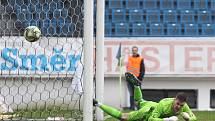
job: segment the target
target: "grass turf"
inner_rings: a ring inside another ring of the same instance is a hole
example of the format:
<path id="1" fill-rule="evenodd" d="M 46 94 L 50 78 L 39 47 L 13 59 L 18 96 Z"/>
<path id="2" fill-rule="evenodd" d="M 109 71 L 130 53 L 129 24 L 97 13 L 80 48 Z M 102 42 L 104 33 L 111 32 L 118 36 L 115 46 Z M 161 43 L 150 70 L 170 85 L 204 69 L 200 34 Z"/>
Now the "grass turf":
<path id="1" fill-rule="evenodd" d="M 64 117 L 64 119 L 82 120 L 83 116 L 82 112 L 78 110 L 30 110 L 32 111 L 27 110 L 23 110 L 21 111 L 17 111 L 14 113 L 19 115 L 21 119 L 47 119 L 49 117 Z M 194 111 L 194 113 L 197 117 L 197 120 L 200 121 L 215 121 L 215 111 Z M 115 119 L 109 116 L 108 115 L 109 119 L 108 117 L 105 121 L 119 121 Z M 179 121 L 184 121 L 180 115 L 179 117 Z M 106 114 L 105 118 L 107 116 Z"/>
<path id="2" fill-rule="evenodd" d="M 196 114 L 197 120 L 198 121 L 215 121 L 215 111 L 194 111 L 195 116 Z M 109 118 L 104 121 L 120 121 L 113 118 Z M 180 115 L 179 117 L 179 121 L 184 121 Z"/>

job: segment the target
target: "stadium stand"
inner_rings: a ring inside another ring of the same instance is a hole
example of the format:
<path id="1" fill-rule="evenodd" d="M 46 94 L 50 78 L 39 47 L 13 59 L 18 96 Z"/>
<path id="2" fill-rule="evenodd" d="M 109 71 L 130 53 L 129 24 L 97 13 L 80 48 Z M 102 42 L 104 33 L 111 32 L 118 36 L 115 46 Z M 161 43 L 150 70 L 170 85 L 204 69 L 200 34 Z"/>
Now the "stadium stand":
<path id="1" fill-rule="evenodd" d="M 215 26 L 214 28 L 215 16 L 215 0 L 106 0 L 105 15 L 105 36 L 110 37 L 118 37 L 122 36 L 131 37 L 158 36 L 177 36 L 181 37 L 186 36 L 214 36 Z M 5 9 L 8 14 L 2 15 L 0 33 L 3 33 L 7 35 L 13 34 L 16 35 L 22 33 L 24 28 L 30 25 L 36 25 L 40 27 L 42 32 L 44 36 L 72 36 L 69 34 L 75 34 L 76 28 L 75 30 L 74 24 L 77 24 L 78 17 L 73 18 L 80 12 L 81 8 L 77 8 L 76 10 L 70 9 L 68 4 L 76 4 L 66 0 L 63 2 L 59 2 L 59 0 L 48 1 L 49 3 L 40 4 L 41 1 L 35 1 L 29 5 L 28 4 L 29 0 L 7 0 L 6 2 L 2 2 L 0 9 Z M 16 24 L 11 24 L 9 31 L 4 30 L 4 25 L 8 22 L 14 23 L 12 22 L 16 20 Z M 190 31 L 194 28 L 199 28 L 195 31 Z M 7 18 L 12 18 L 9 22 Z M 21 31 L 17 31 L 17 29 L 21 29 Z M 47 27 L 42 26 L 49 26 L 47 31 Z M 158 24 L 159 28 L 156 28 Z M 69 15 L 71 17 L 66 17 Z"/>

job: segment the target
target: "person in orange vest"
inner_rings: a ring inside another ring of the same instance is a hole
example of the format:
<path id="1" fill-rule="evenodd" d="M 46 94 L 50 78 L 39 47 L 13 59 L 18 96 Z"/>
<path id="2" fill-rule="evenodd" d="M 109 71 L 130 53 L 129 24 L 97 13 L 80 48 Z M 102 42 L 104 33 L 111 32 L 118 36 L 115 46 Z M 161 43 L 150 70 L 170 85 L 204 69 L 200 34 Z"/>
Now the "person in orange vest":
<path id="1" fill-rule="evenodd" d="M 129 72 L 135 75 L 140 81 L 140 83 L 143 79 L 145 74 L 145 69 L 144 60 L 138 53 L 138 48 L 137 46 L 133 46 L 132 49 L 132 55 L 128 57 L 127 70 L 127 72 Z M 131 81 L 128 81 L 127 77 L 126 79 L 127 85 L 130 96 L 130 109 L 133 110 L 134 110 L 136 106 L 135 107 L 134 94 L 134 85 L 129 82 Z"/>

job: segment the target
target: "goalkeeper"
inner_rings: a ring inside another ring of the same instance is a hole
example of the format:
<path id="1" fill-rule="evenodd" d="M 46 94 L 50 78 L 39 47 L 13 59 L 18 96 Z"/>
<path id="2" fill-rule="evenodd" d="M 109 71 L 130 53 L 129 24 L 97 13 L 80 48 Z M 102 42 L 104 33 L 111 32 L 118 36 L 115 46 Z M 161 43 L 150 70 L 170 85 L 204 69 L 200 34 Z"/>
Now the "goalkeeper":
<path id="1" fill-rule="evenodd" d="M 94 99 L 93 101 L 93 105 L 98 107 L 108 114 L 117 119 L 124 121 L 134 121 L 138 120 L 151 121 L 177 121 L 178 119 L 179 118 L 175 116 L 181 115 L 184 119 L 186 121 L 196 121 L 196 117 L 192 112 L 186 102 L 186 95 L 183 93 L 178 93 L 175 98 L 167 98 L 163 99 L 158 103 L 150 101 L 147 101 L 142 98 L 142 93 L 139 85 L 141 84 L 137 78 L 132 74 L 130 73 L 126 73 L 125 76 L 129 79 L 127 80 L 133 83 L 135 88 L 134 93 L 134 98 L 137 102 L 140 107 L 140 109 L 136 111 L 132 111 L 128 113 L 123 113 L 114 108 L 111 107 L 100 103 L 98 102 Z"/>

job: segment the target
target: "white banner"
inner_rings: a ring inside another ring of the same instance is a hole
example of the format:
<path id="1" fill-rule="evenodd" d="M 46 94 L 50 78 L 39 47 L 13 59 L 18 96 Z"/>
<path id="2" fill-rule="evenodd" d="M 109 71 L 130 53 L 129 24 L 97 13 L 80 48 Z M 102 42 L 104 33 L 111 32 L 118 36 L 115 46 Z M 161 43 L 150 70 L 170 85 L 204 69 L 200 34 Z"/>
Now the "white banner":
<path id="1" fill-rule="evenodd" d="M 31 43 L 26 41 L 23 37 L 4 37 L 0 38 L 0 52 L 1 50 L 0 65 L 1 75 L 26 75 L 24 76 L 39 74 L 40 76 L 43 75 L 47 76 L 48 75 L 57 75 L 55 74 L 65 75 L 70 76 L 68 75 L 74 74 L 77 64 L 81 62 L 81 53 L 83 48 L 83 44 L 81 39 L 73 38 L 43 38 L 40 40 L 36 42 Z"/>
<path id="2" fill-rule="evenodd" d="M 144 59 L 145 63 L 146 70 L 146 74 L 153 75 L 209 75 L 213 76 L 215 73 L 215 38 L 204 38 L 206 37 L 198 38 L 161 38 L 135 38 L 131 39 L 131 38 L 116 39 L 112 38 L 105 41 L 105 63 L 106 67 L 105 70 L 106 74 L 114 74 L 119 73 L 119 68 L 117 65 L 117 61 L 116 56 L 120 42 L 122 45 L 122 54 L 124 58 L 124 66 L 127 62 L 127 57 L 131 54 L 131 50 L 132 46 L 136 46 L 139 48 L 139 52 Z"/>
<path id="3" fill-rule="evenodd" d="M 105 43 L 105 54 L 104 52 L 105 60 L 105 74 L 110 75 L 119 73 L 119 68 L 117 65 L 118 61 L 116 58 L 117 51 L 120 43 L 122 44 L 122 53 L 124 60 L 124 72 L 128 57 L 131 53 L 132 46 L 136 46 L 139 48 L 139 52 L 144 58 L 146 70 L 146 74 L 151 75 L 212 75 L 212 77 L 215 73 L 215 43 L 214 38 L 162 38 L 152 37 L 150 38 L 106 38 Z M 44 38 L 36 42 L 32 43 L 28 42 L 21 37 L 2 37 L 0 40 L 0 52 L 1 50 L 0 65 L 1 75 L 36 75 L 34 74 L 54 76 L 57 74 L 64 75 L 68 76 L 74 74 L 78 63 L 80 65 L 83 56 L 82 52 L 83 46 L 83 42 L 81 39 L 73 38 Z"/>

